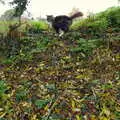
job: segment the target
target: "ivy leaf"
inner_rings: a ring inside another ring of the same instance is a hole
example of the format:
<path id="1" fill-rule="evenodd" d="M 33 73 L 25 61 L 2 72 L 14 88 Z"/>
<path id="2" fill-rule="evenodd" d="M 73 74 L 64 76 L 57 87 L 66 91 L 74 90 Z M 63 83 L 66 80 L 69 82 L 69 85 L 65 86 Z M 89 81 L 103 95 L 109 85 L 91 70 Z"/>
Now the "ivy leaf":
<path id="1" fill-rule="evenodd" d="M 35 105 L 40 109 L 45 107 L 49 102 L 51 100 L 46 99 L 48 100 L 37 100 L 35 101 Z"/>

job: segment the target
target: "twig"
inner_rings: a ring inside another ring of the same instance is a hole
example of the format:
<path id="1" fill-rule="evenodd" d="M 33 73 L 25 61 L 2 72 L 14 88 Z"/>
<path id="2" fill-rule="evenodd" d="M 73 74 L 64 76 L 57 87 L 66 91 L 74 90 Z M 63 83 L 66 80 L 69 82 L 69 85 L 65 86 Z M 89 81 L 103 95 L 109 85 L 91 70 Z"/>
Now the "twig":
<path id="1" fill-rule="evenodd" d="M 48 111 L 48 115 L 47 115 L 45 120 L 49 120 L 49 118 L 52 112 L 55 107 L 57 102 L 61 96 L 62 95 L 64 95 L 62 93 L 65 93 L 65 91 L 63 91 L 61 94 L 61 95 L 57 95 L 56 97 L 56 95 L 53 97 L 50 110 Z M 55 102 L 54 100 L 55 98 Z"/>

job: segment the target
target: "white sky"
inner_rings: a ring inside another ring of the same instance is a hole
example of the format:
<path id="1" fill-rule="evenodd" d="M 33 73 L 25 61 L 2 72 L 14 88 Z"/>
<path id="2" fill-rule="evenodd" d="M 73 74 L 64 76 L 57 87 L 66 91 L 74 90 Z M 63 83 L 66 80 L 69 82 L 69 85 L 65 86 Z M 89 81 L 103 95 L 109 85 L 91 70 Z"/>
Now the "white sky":
<path id="1" fill-rule="evenodd" d="M 47 15 L 61 15 L 65 14 L 66 15 L 71 12 L 72 8 L 74 7 L 79 8 L 79 10 L 86 14 L 86 13 L 91 12 L 95 13 L 98 12 L 102 11 L 108 8 L 108 7 L 117 6 L 118 4 L 118 0 L 31 0 L 30 5 L 29 3 L 28 11 L 31 12 L 34 17 L 38 17 L 40 16 L 45 17 Z M 1 3 L 0 6 L 0 15 L 4 13 L 5 10 L 9 9 L 8 5 L 4 5 L 4 7 Z"/>

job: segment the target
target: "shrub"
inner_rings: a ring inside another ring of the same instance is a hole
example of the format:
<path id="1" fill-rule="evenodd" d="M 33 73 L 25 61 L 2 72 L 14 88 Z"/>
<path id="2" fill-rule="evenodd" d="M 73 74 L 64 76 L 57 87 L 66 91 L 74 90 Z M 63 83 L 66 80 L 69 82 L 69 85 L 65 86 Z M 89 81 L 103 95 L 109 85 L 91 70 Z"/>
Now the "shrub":
<path id="1" fill-rule="evenodd" d="M 120 7 L 112 7 L 103 12 L 96 14 L 96 18 L 98 19 L 102 19 L 103 18 L 107 20 L 108 22 L 108 26 L 112 27 L 116 27 L 120 26 Z"/>
<path id="2" fill-rule="evenodd" d="M 103 35 L 106 31 L 108 27 L 112 27 L 110 28 L 117 30 L 118 32 L 119 28 L 118 30 L 119 27 L 117 26 L 120 26 L 120 17 L 119 10 L 120 12 L 120 7 L 113 7 L 111 8 L 110 8 L 103 12 L 98 13 L 94 15 L 91 15 L 85 19 L 83 19 L 73 23 L 73 26 L 72 24 L 71 29 L 76 30 L 80 30 L 80 32 L 84 34 L 90 35 L 94 38 L 92 39 L 97 38 L 98 38 L 102 36 L 103 36 Z"/>

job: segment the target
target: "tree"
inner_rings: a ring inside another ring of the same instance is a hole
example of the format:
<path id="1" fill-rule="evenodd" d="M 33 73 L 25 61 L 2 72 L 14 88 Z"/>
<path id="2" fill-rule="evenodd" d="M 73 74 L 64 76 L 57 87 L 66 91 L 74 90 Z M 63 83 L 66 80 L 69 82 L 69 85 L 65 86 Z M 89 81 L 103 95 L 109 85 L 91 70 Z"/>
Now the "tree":
<path id="1" fill-rule="evenodd" d="M 120 0 L 118 0 L 118 7 L 120 3 Z"/>
<path id="2" fill-rule="evenodd" d="M 4 4 L 6 3 L 2 0 L 0 0 L 0 3 Z"/>
<path id="3" fill-rule="evenodd" d="M 16 7 L 13 8 L 15 8 L 15 12 L 14 16 L 17 17 L 19 17 L 19 24 L 21 24 L 21 17 L 24 12 L 27 8 L 27 6 L 30 1 L 28 0 L 14 0 L 11 2 L 9 3 Z"/>
<path id="4" fill-rule="evenodd" d="M 13 20 L 17 19 L 18 21 L 18 17 L 14 17 L 13 14 L 14 16 L 15 10 L 14 9 L 10 9 L 6 11 L 5 11 L 3 15 L 1 15 L 0 20 L 4 20 L 8 21 L 9 20 Z"/>

